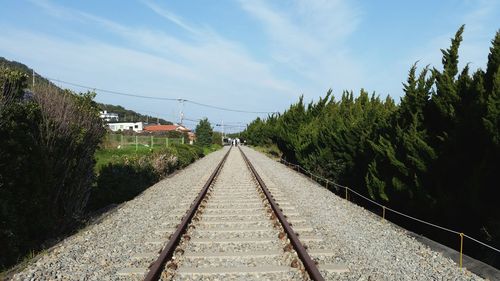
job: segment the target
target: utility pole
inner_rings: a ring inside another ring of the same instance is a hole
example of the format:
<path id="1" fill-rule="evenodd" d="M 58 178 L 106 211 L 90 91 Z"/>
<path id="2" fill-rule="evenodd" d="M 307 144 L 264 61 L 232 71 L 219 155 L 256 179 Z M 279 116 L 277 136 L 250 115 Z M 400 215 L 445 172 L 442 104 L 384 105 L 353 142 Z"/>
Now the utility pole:
<path id="1" fill-rule="evenodd" d="M 184 102 L 187 100 L 179 98 L 178 100 L 180 103 L 180 121 L 179 125 L 182 125 L 183 123 L 184 116 L 183 109 Z"/>

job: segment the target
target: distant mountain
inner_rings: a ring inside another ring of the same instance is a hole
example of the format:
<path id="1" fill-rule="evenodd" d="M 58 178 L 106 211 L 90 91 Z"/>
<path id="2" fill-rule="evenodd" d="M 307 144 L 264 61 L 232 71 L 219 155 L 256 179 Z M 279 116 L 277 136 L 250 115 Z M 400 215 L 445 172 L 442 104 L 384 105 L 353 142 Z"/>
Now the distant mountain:
<path id="1" fill-rule="evenodd" d="M 143 122 L 154 123 L 158 122 L 166 125 L 173 124 L 172 122 L 159 118 L 153 116 L 140 114 L 132 110 L 127 109 L 119 105 L 114 105 L 97 103 L 101 110 L 105 110 L 111 113 L 117 113 L 119 117 L 119 122 Z M 10 61 L 4 58 L 5 57 L 0 57 L 0 68 L 8 68 L 12 69 L 17 70 L 24 73 L 28 76 L 28 81 L 32 81 L 33 77 L 33 70 L 24 64 L 14 61 Z M 51 84 L 56 87 L 58 87 L 52 83 L 47 79 L 35 72 L 36 82 L 38 83 L 42 82 L 43 83 Z"/>
<path id="2" fill-rule="evenodd" d="M 24 73 L 29 77 L 28 81 L 32 81 L 33 75 L 33 69 L 32 69 L 25 65 L 21 63 L 14 61 L 10 61 L 0 56 L 0 68 L 11 68 L 9 69 L 17 70 Z M 46 83 L 50 83 L 50 81 L 41 76 L 35 72 L 36 78 L 37 76 L 37 81 L 42 81 Z"/>
<path id="3" fill-rule="evenodd" d="M 160 124 L 167 125 L 173 124 L 172 122 L 159 118 L 148 115 L 143 115 L 134 111 L 126 109 L 119 105 L 114 105 L 97 103 L 101 109 L 101 110 L 105 110 L 110 113 L 117 113 L 119 117 L 119 122 L 141 122 L 139 121 L 150 123 L 155 123 L 159 122 Z"/>

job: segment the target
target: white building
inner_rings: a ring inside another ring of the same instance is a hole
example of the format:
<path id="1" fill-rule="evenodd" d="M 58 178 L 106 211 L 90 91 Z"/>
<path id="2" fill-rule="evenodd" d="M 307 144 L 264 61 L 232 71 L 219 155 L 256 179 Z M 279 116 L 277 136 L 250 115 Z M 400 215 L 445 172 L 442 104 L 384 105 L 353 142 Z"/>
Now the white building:
<path id="1" fill-rule="evenodd" d="M 108 113 L 105 109 L 104 111 L 100 111 L 100 118 L 106 121 L 107 122 L 117 122 L 119 121 L 119 117 L 117 113 Z"/>
<path id="2" fill-rule="evenodd" d="M 136 132 L 142 132 L 144 126 L 143 122 L 123 122 L 121 123 L 112 123 L 106 124 L 109 126 L 110 130 L 115 132 L 117 131 L 121 131 L 132 130 Z"/>

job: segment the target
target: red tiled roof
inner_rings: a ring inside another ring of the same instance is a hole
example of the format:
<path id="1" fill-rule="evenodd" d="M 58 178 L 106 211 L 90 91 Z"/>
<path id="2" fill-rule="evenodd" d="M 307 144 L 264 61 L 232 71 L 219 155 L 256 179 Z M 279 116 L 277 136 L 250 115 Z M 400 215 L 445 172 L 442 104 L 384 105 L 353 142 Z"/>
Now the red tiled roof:
<path id="1" fill-rule="evenodd" d="M 178 128 L 177 127 L 176 125 L 151 125 L 144 127 L 144 130 L 147 131 L 174 131 Z"/>

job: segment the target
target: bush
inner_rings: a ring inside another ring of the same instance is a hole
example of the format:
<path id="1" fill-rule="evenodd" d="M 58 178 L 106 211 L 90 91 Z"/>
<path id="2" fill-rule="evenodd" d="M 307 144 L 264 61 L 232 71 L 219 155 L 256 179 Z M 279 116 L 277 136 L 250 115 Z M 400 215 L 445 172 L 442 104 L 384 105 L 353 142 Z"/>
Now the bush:
<path id="1" fill-rule="evenodd" d="M 173 144 L 171 147 L 177 156 L 178 157 L 179 165 L 180 168 L 186 167 L 200 157 L 200 150 L 198 149 L 194 146 L 183 144 Z M 201 149 L 201 156 L 203 155 L 203 151 Z"/>
<path id="2" fill-rule="evenodd" d="M 40 85 L 30 93 L 24 91 L 26 84 L 26 75 L 7 69 L 0 69 L 0 144 L 0 248 L 3 252 L 0 256 L 0 268 L 13 264 L 29 251 L 37 250 L 43 242 L 72 230 L 83 214 L 93 180 L 94 152 L 104 132 L 92 94 L 77 95 L 68 91 L 62 91 L 54 87 Z"/>
<path id="3" fill-rule="evenodd" d="M 116 204 L 130 200 L 155 183 L 177 169 L 185 167 L 193 162 L 197 159 L 203 156 L 203 149 L 199 147 L 185 144 L 173 144 L 171 147 L 149 152 L 122 154 L 123 150 L 108 150 L 100 153 L 107 156 L 107 164 L 101 163 L 97 169 L 97 179 L 96 184 L 93 188 L 88 206 L 88 211 L 94 211 L 112 204 Z M 109 156 L 110 153 L 114 153 L 113 155 Z"/>
<path id="4" fill-rule="evenodd" d="M 114 161 L 102 167 L 97 178 L 96 185 L 92 191 L 88 206 L 88 210 L 96 210 L 112 204 L 117 204 L 132 199 L 148 187 L 158 181 L 160 177 L 153 166 L 149 156 L 124 156 L 120 157 L 116 157 Z"/>

